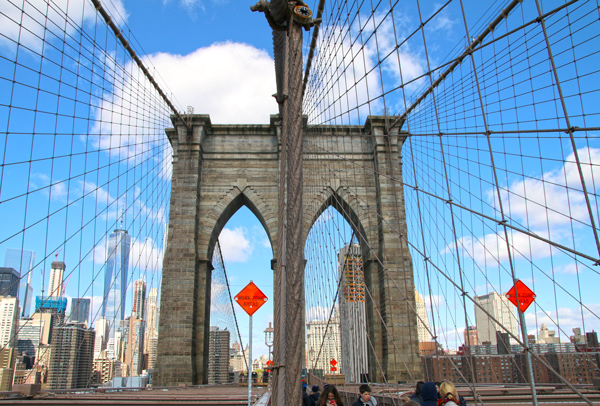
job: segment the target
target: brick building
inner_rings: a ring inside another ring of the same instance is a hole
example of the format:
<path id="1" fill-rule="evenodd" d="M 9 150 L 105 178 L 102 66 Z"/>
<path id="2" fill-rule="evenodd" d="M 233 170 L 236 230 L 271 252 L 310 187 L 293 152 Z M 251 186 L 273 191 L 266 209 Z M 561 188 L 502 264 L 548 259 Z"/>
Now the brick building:
<path id="1" fill-rule="evenodd" d="M 66 389 L 85 388 L 90 386 L 90 380 L 93 364 L 93 354 L 95 334 L 94 330 L 85 328 L 85 324 L 67 324 L 54 328 L 52 340 L 52 349 L 50 357 L 48 383 L 50 389 Z"/>

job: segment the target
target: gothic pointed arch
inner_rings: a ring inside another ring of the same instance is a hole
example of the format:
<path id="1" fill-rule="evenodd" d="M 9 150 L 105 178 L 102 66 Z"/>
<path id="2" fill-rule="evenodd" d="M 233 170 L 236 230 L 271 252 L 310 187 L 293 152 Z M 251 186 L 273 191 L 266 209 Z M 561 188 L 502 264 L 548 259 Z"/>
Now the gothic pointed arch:
<path id="1" fill-rule="evenodd" d="M 361 206 L 356 196 L 350 192 L 345 187 L 339 186 L 335 189 L 336 183 L 331 181 L 331 185 L 324 188 L 314 199 L 311 207 L 317 207 L 316 211 L 311 213 L 307 210 L 305 215 L 304 242 L 308 236 L 308 234 L 315 223 L 324 212 L 331 206 L 340 213 L 350 226 L 359 242 L 363 253 L 369 252 L 369 240 L 364 223 L 367 220 L 364 215 L 364 210 Z"/>
<path id="2" fill-rule="evenodd" d="M 208 228 L 210 237 L 208 241 L 200 241 L 201 245 L 199 249 L 201 253 L 206 253 L 206 258 L 211 259 L 219 236 L 225 226 L 229 220 L 241 207 L 246 206 L 257 218 L 263 227 L 274 251 L 276 247 L 274 240 L 277 232 L 276 227 L 276 215 L 255 190 L 251 187 L 243 185 L 236 185 L 229 190 L 219 201 L 213 208 L 207 219 L 205 226 Z"/>

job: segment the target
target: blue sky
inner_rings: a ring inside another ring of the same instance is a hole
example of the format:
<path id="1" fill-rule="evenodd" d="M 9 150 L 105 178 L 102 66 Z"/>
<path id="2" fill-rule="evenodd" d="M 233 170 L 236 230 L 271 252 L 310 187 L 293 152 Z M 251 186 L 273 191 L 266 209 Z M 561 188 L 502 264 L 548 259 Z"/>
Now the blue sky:
<path id="1" fill-rule="evenodd" d="M 132 280 L 143 274 L 155 287 L 159 282 L 163 232 L 168 213 L 170 148 L 162 136 L 169 112 L 163 109 L 160 123 L 142 125 L 153 130 L 153 140 L 142 145 L 138 131 L 121 138 L 80 137 L 87 132 L 118 133 L 123 123 L 115 114 L 106 120 L 101 108 L 121 114 L 128 103 L 146 104 L 127 95 L 147 86 L 126 80 L 119 86 L 110 71 L 110 59 L 120 60 L 120 52 L 108 50 L 104 87 L 95 90 L 107 96 L 81 120 L 62 121 L 49 113 L 79 111 L 79 103 L 58 102 L 51 96 L 22 86 L 11 90 L 16 48 L 11 41 L 20 33 L 0 16 L 0 74 L 0 127 L 12 134 L 2 142 L 3 165 L 0 198 L 4 226 L 0 248 L 0 262 L 4 246 L 19 246 L 36 251 L 38 261 L 48 256 L 35 272 L 35 295 L 62 240 L 74 236 L 58 255 L 74 270 L 67 295 L 97 296 L 102 289 L 105 234 L 116 227 L 121 212 L 134 238 L 135 261 Z M 182 110 L 191 105 L 198 114 L 210 114 L 213 123 L 269 123 L 269 115 L 277 111 L 271 33 L 263 14 L 250 12 L 251 2 L 213 0 L 117 0 L 104 3 L 166 92 Z M 409 35 L 419 25 L 414 2 L 398 2 L 394 22 L 382 20 L 388 10 L 382 2 L 371 19 L 367 12 L 361 12 L 363 31 L 354 23 L 325 21 L 321 33 L 332 37 L 348 31 L 350 36 L 335 43 L 366 61 L 341 72 L 335 65 L 349 61 L 348 55 L 334 51 L 334 68 L 329 74 L 349 83 L 370 72 L 344 99 L 334 85 L 327 94 L 340 102 L 333 104 L 310 93 L 304 108 L 314 122 L 359 123 L 369 114 L 382 114 L 384 99 L 377 99 L 348 114 L 334 117 L 350 105 L 364 103 L 368 89 L 372 98 L 407 81 L 407 99 L 426 84 L 427 56 L 435 67 L 466 46 L 459 2 L 453 2 L 426 28 L 429 55 L 424 52 L 421 35 L 411 36 L 395 56 L 393 36 Z M 501 196 L 513 221 L 537 233 L 596 256 L 577 172 L 573 170 L 573 150 L 566 138 L 549 137 L 545 139 L 494 140 L 494 149 L 499 155 Z M 552 83 L 537 42 L 529 51 L 540 58 L 523 59 L 522 53 L 508 54 L 500 41 L 497 49 L 490 48 L 478 55 L 487 72 L 508 81 L 509 75 L 498 67 L 512 59 L 515 69 L 534 63 L 514 76 L 525 84 L 498 88 L 484 81 L 485 100 L 490 111 L 502 107 L 502 113 L 491 113 L 493 130 L 564 127 L 555 93 L 547 88 L 529 89 L 528 85 Z M 552 279 L 571 292 L 599 315 L 600 306 L 587 282 L 597 279 L 596 271 L 516 233 L 511 240 L 526 257 L 517 259 L 518 271 L 538 287 L 541 307 L 528 315 L 529 330 L 539 327 L 539 320 L 551 320 L 563 313 L 561 328 L 568 333 L 585 317 L 593 328 L 600 328 L 597 317 L 587 315 L 558 289 Z M 452 256 L 459 251 L 471 276 L 469 290 L 478 294 L 507 291 L 507 253 L 501 249 L 502 229 L 459 212 L 459 250 L 454 249 L 447 208 L 441 201 L 421 201 L 434 213 L 424 224 L 439 233 L 426 242 L 442 268 L 456 273 Z M 262 332 L 272 318 L 272 252 L 259 221 L 244 207 L 228 223 L 221 239 L 234 295 L 252 279 L 271 299 L 255 316 L 255 344 L 264 342 Z M 497 218 L 497 193 L 491 185 L 484 138 L 452 138 L 447 141 L 452 193 L 462 204 Z M 560 73 L 569 80 L 565 87 L 573 126 L 597 126 L 598 107 L 587 98 L 597 95 L 598 80 L 593 67 L 599 58 L 582 58 L 576 75 L 568 53 L 562 52 Z M 426 138 L 414 138 L 414 155 L 405 154 L 405 182 L 427 187 L 437 196 L 445 196 L 437 144 Z M 441 119 L 450 131 L 482 129 L 473 93 L 458 104 L 452 97 L 472 85 L 457 78 L 438 99 L 446 106 Z M 595 132 L 576 139 L 576 147 L 584 164 L 584 176 L 595 194 L 600 154 Z M 471 33 L 478 33 L 505 3 L 495 1 L 488 11 L 480 1 L 466 8 Z M 30 51 L 21 50 L 18 57 L 23 66 L 38 66 L 43 43 L 33 35 L 44 31 L 37 26 L 20 38 Z M 437 133 L 430 105 L 417 110 L 405 128 L 417 133 Z M 69 17 L 90 30 L 96 18 L 88 3 L 70 0 Z M 419 246 L 421 239 L 414 192 L 406 189 L 409 238 Z M 434 307 L 455 308 L 457 295 L 446 295 L 449 286 L 443 280 L 432 289 Z M 455 346 L 464 323 L 439 313 L 448 345 Z M 16 77 L 21 84 L 40 82 L 54 93 L 69 92 L 22 68 Z M 532 5 L 526 5 L 525 18 L 516 13 L 498 28 L 498 35 L 530 19 Z M 424 264 L 413 250 L 417 288 L 425 290 Z M 391 112 L 402 111 L 403 97 L 397 90 L 385 98 Z M 442 6 L 436 1 L 422 1 L 424 19 Z M 51 133 L 65 128 L 66 137 L 26 136 L 34 131 Z M 351 39 L 373 36 L 377 25 L 377 47 L 372 39 L 364 48 Z M 147 178 L 126 175 L 131 165 L 141 171 L 152 167 Z M 45 47 L 46 61 L 59 60 L 63 52 Z M 4 3 L 0 7 L 5 16 L 18 16 L 13 5 Z M 598 47 L 593 40 L 577 49 L 587 55 Z M 48 106 L 49 114 L 31 114 L 37 106 Z M 247 317 L 238 311 L 241 331 L 246 331 Z M 86 175 L 91 162 L 106 168 Z M 394 64 L 398 56 L 403 62 L 403 78 Z M 42 66 L 49 75 L 57 73 L 51 64 Z M 512 107 L 510 91 L 521 91 Z M 544 11 L 555 7 L 559 2 L 545 2 Z M 87 98 L 93 102 L 98 94 L 93 88 Z M 94 219 L 83 233 L 76 229 Z M 592 200 L 592 209 L 598 217 L 598 203 Z M 376 70 L 377 61 L 393 52 Z M 265 347 L 254 347 L 257 354 L 266 353 Z M 24 224 L 29 227 L 27 233 L 19 234 Z M 413 160 L 419 168 L 410 173 Z M 581 88 L 593 90 L 587 96 Z M 76 37 L 74 28 L 66 31 Z"/>

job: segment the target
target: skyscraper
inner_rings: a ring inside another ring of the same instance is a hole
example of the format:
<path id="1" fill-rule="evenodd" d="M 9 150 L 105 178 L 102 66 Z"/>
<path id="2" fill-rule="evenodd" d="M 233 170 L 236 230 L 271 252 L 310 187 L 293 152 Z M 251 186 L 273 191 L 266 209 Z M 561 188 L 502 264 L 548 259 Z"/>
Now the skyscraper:
<path id="1" fill-rule="evenodd" d="M 125 319 L 125 313 L 126 293 L 128 278 L 128 268 L 131 238 L 127 231 L 122 229 L 117 229 L 109 235 L 108 248 L 108 255 L 105 272 L 104 291 L 104 300 L 102 306 L 102 317 L 108 320 L 111 330 L 116 329 L 119 321 Z"/>
<path id="2" fill-rule="evenodd" d="M 41 318 L 35 319 L 22 319 L 19 321 L 18 342 L 18 354 L 26 353 L 29 356 L 35 356 L 37 349 L 40 344 L 49 344 L 49 338 L 44 337 L 45 320 Z M 53 317 L 47 313 L 46 316 Z"/>
<path id="3" fill-rule="evenodd" d="M 17 297 L 19 293 L 19 274 L 14 268 L 10 267 L 0 267 L 0 295 L 8 297 Z"/>
<path id="4" fill-rule="evenodd" d="M 19 294 L 18 296 L 21 308 L 21 317 L 28 317 L 30 314 L 31 306 L 33 295 L 33 289 L 31 281 L 32 277 L 32 271 L 35 259 L 35 254 L 33 251 L 8 248 L 5 251 L 4 267 L 14 268 L 18 273 L 21 279 L 20 284 Z M 25 275 L 27 275 L 26 282 L 25 281 Z"/>
<path id="5" fill-rule="evenodd" d="M 18 323 L 18 299 L 15 297 L 6 297 L 0 296 L 0 391 L 10 390 L 12 386 L 14 372 L 16 359 Z"/>
<path id="6" fill-rule="evenodd" d="M 146 319 L 147 323 L 146 328 L 144 343 L 144 353 L 150 354 L 151 346 L 151 340 L 157 337 L 158 315 L 158 288 L 151 288 L 148 296 L 147 305 Z"/>
<path id="7" fill-rule="evenodd" d="M 517 322 L 515 314 L 515 306 L 504 296 L 493 292 L 488 294 L 480 296 L 475 296 L 474 300 L 477 303 L 499 322 L 503 325 L 501 326 L 496 323 L 479 307 L 475 305 L 476 326 L 479 345 L 485 342 L 489 342 L 492 346 L 497 344 L 496 333 L 498 331 L 504 332 L 508 331 L 516 336 L 518 335 L 517 326 Z"/>
<path id="8" fill-rule="evenodd" d="M 417 321 L 418 331 L 418 338 L 419 342 L 428 342 L 432 341 L 431 335 L 428 330 L 430 328 L 429 323 L 426 305 L 419 293 L 415 289 L 415 293 L 416 311 L 419 317 Z"/>
<path id="9" fill-rule="evenodd" d="M 82 323 L 88 326 L 91 301 L 91 298 L 73 298 L 71 302 L 71 309 L 70 318 L 71 322 L 78 323 Z"/>
<path id="10" fill-rule="evenodd" d="M 127 343 L 125 358 L 125 362 L 128 366 L 129 376 L 139 376 L 143 369 L 144 364 L 143 351 L 143 342 L 145 321 L 134 316 L 129 318 L 129 323 Z"/>
<path id="11" fill-rule="evenodd" d="M 14 349 L 17 345 L 18 314 L 18 299 L 15 297 L 8 297 L 0 296 L 0 348 L 8 347 Z"/>
<path id="12" fill-rule="evenodd" d="M 217 327 L 211 325 L 209 336 L 209 350 L 208 373 L 208 384 L 224 384 L 228 383 L 229 363 L 230 356 L 229 352 L 230 334 L 229 330 L 221 330 Z"/>
<path id="13" fill-rule="evenodd" d="M 132 311 L 134 316 L 139 319 L 144 319 L 145 313 L 145 305 L 146 287 L 146 283 L 143 279 L 139 279 L 134 282 L 134 286 L 133 307 Z"/>
<path id="14" fill-rule="evenodd" d="M 51 389 L 71 389 L 88 387 L 93 367 L 93 352 L 95 333 L 93 329 L 87 329 L 83 324 L 67 324 L 56 327 L 53 332 L 51 356 L 50 354 L 48 384 Z"/>
<path id="15" fill-rule="evenodd" d="M 467 327 L 464 331 L 464 345 L 469 346 L 474 346 L 478 345 L 477 331 L 477 327 L 475 326 L 467 326 Z"/>
<path id="16" fill-rule="evenodd" d="M 337 363 L 337 372 L 340 372 L 343 367 L 341 360 L 340 320 L 336 315 L 330 320 L 313 320 L 307 323 L 307 357 L 306 361 L 308 369 L 314 369 L 321 370 L 325 373 L 331 373 L 330 363 L 334 358 Z"/>
<path id="17" fill-rule="evenodd" d="M 344 368 L 340 370 L 346 376 L 346 383 L 359 383 L 366 378 L 368 371 L 367 336 L 365 301 L 365 284 L 361 250 L 359 244 L 353 244 L 343 247 L 338 254 L 338 268 L 343 282 L 340 287 L 339 300 L 341 337 L 341 359 L 337 360 Z"/>
<path id="18" fill-rule="evenodd" d="M 64 262 L 60 261 L 53 261 L 51 265 L 50 280 L 49 288 L 48 292 L 48 296 L 53 297 L 63 297 L 63 283 L 64 273 L 66 266 Z"/>
<path id="19" fill-rule="evenodd" d="M 94 347 L 94 358 L 98 358 L 103 350 L 107 350 L 108 336 L 109 328 L 108 321 L 102 317 L 95 321 L 95 329 L 96 333 Z"/>

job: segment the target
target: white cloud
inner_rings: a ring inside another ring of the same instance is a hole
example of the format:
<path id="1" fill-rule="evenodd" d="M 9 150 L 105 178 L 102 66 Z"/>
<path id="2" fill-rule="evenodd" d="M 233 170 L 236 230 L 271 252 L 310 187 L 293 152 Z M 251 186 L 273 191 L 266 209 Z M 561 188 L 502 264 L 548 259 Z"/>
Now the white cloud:
<path id="1" fill-rule="evenodd" d="M 546 172 L 539 178 L 529 178 L 514 182 L 501 192 L 504 208 L 507 216 L 528 227 L 530 231 L 539 236 L 568 246 L 573 244 L 573 239 L 578 234 L 573 234 L 570 227 L 578 227 L 590 224 L 589 216 L 574 155 L 572 152 L 560 168 Z M 483 236 L 466 235 L 458 239 L 459 248 L 466 258 L 471 258 L 479 265 L 501 263 L 508 260 L 508 251 L 503 233 L 490 233 Z M 550 257 L 551 253 L 550 245 L 520 232 L 510 230 L 509 235 L 509 243 L 515 259 L 540 259 Z M 583 175 L 589 192 L 595 191 L 600 177 L 600 149 L 587 147 L 578 149 Z M 557 267 L 557 272 L 567 274 L 576 274 L 575 263 Z M 488 201 L 493 204 L 497 198 L 497 194 L 490 190 L 487 194 Z M 450 243 L 440 253 L 445 254 L 455 251 L 454 244 Z"/>
<path id="2" fill-rule="evenodd" d="M 450 17 L 449 8 L 447 7 L 435 16 L 426 27 L 435 31 L 451 31 L 454 26 L 458 23 Z M 434 12 L 439 10 L 442 5 L 441 3 L 434 3 Z M 448 33 L 442 33 L 443 36 Z"/>
<path id="3" fill-rule="evenodd" d="M 431 313 L 438 310 L 441 304 L 446 302 L 444 297 L 440 295 L 423 295 L 422 298 L 426 306 L 428 312 Z"/>
<path id="4" fill-rule="evenodd" d="M 156 69 L 183 106 L 193 106 L 197 114 L 210 114 L 212 123 L 269 123 L 270 114 L 277 113 L 278 107 L 272 95 L 276 91 L 275 82 L 274 61 L 266 52 L 246 44 L 229 42 L 224 42 L 201 48 L 188 55 L 177 55 L 162 53 L 148 56 L 146 60 Z"/>
<path id="5" fill-rule="evenodd" d="M 100 187 L 93 182 L 89 181 L 80 181 L 80 186 L 84 195 L 89 196 L 94 198 L 96 202 L 101 203 L 108 205 L 112 204 L 116 199 L 106 190 Z"/>
<path id="6" fill-rule="evenodd" d="M 494 263 L 500 263 L 508 260 L 508 252 L 505 238 L 503 234 L 489 233 L 482 237 L 468 236 L 463 236 L 458 239 L 459 248 L 466 258 L 470 258 L 478 264 L 483 265 Z M 539 259 L 551 256 L 550 246 L 547 243 L 518 232 L 511 232 L 509 235 L 509 241 L 512 253 L 515 259 Z M 440 254 L 447 254 L 455 250 L 455 246 L 452 242 L 442 250 Z M 544 232 L 537 232 L 538 235 L 547 238 Z"/>
<path id="7" fill-rule="evenodd" d="M 348 121 L 358 123 L 359 114 L 362 122 L 370 112 L 377 112 L 381 110 L 383 105 L 380 99 L 375 99 L 381 92 L 378 70 L 373 69 L 378 58 L 374 44 L 361 46 L 360 41 L 354 41 L 360 32 L 358 26 L 351 29 L 350 34 L 345 36 L 348 26 L 322 26 L 320 36 L 319 53 L 327 56 L 327 61 L 314 63 L 308 83 L 303 110 L 309 117 L 309 123 L 348 124 Z"/>
<path id="8" fill-rule="evenodd" d="M 589 332 L 593 330 L 598 331 L 600 328 L 600 304 L 594 303 L 584 304 L 589 310 L 585 309 L 564 307 L 558 308 L 558 312 L 554 311 L 548 311 L 545 313 L 539 310 L 537 313 L 531 312 L 525 314 L 527 326 L 529 334 L 537 334 L 542 323 L 545 323 L 550 330 L 556 330 L 557 336 L 561 333 L 561 341 L 568 341 L 568 336 L 572 334 L 572 329 L 578 327 L 582 328 L 582 332 Z M 558 327 L 559 323 L 562 331 L 559 331 Z M 582 319 L 585 321 L 585 331 L 584 327 Z"/>
<path id="9" fill-rule="evenodd" d="M 138 269 L 145 274 L 149 272 L 156 272 L 162 269 L 163 261 L 163 255 L 162 246 L 157 245 L 152 238 L 146 238 L 143 242 L 133 238 L 130 251 L 130 272 L 132 272 L 136 269 Z"/>
<path id="10" fill-rule="evenodd" d="M 91 2 L 84 0 L 53 0 L 49 2 L 45 0 L 28 0 L 24 1 L 0 1 L 0 48 L 15 50 L 17 42 L 35 52 L 41 52 L 43 45 L 43 38 L 64 37 L 63 29 L 67 35 L 72 34 L 81 26 L 87 23 L 92 23 L 96 21 L 97 17 L 96 11 Z M 102 3 L 105 8 L 115 21 L 120 22 L 127 19 L 127 14 L 121 0 L 114 0 Z M 46 29 L 54 34 L 45 33 Z M 104 24 L 103 20 L 98 23 Z"/>
<path id="11" fill-rule="evenodd" d="M 243 227 L 239 227 L 232 229 L 224 228 L 219 237 L 223 258 L 224 261 L 228 262 L 247 262 L 253 251 L 253 247 L 250 242 L 246 237 L 247 232 Z"/>
<path id="12" fill-rule="evenodd" d="M 570 263 L 563 265 L 556 266 L 555 265 L 554 270 L 558 273 L 569 275 L 576 275 L 584 270 L 585 266 L 582 264 L 574 262 L 570 262 Z"/>
<path id="13" fill-rule="evenodd" d="M 275 91 L 274 61 L 266 52 L 246 44 L 226 42 L 199 49 L 188 55 L 178 55 L 160 53 L 143 57 L 144 63 L 159 74 L 167 85 L 160 86 L 167 92 L 177 95 L 177 101 L 186 106 L 193 106 L 196 114 L 210 114 L 212 123 L 268 123 L 271 115 L 279 110 L 272 95 Z M 115 69 L 115 86 L 111 93 L 104 94 L 95 115 L 95 125 L 87 139 L 92 147 L 106 152 L 115 159 L 126 160 L 134 165 L 152 157 L 156 162 L 157 175 L 164 179 L 170 178 L 172 171 L 172 150 L 164 135 L 163 129 L 147 121 L 147 117 L 168 117 L 171 111 L 160 111 L 155 99 L 159 97 L 141 73 L 124 74 L 138 69 L 130 62 L 120 69 Z"/>
<path id="14" fill-rule="evenodd" d="M 365 38 L 372 34 L 374 27 L 377 27 L 377 43 L 373 38 L 367 45 L 375 51 L 375 56 L 378 48 L 380 58 L 388 57 L 382 63 L 383 70 L 395 80 L 394 87 L 407 83 L 423 75 L 426 70 L 426 61 L 410 48 L 409 42 L 403 43 L 401 47 L 397 49 L 397 36 L 395 32 L 394 23 L 386 12 L 363 17 L 365 21 L 363 35 Z M 416 90 L 423 80 L 423 78 L 407 85 L 407 89 Z M 372 63 L 378 63 L 377 58 Z"/>
<path id="15" fill-rule="evenodd" d="M 589 215 L 582 189 L 581 181 L 574 154 L 570 153 L 561 168 L 544 173 L 540 178 L 530 178 L 515 182 L 510 185 L 507 191 L 502 192 L 502 199 L 509 216 L 516 219 L 532 228 L 547 228 L 554 229 L 570 223 L 572 218 L 585 224 L 590 224 Z M 588 192 L 594 192 L 600 184 L 600 149 L 584 147 L 577 150 Z M 490 193 L 488 198 L 493 199 L 496 194 Z"/>
<path id="16" fill-rule="evenodd" d="M 41 173 L 36 173 L 31 176 L 29 184 L 31 190 L 39 189 L 43 189 L 42 193 L 47 196 L 48 196 L 53 200 L 66 201 L 67 197 L 67 190 L 68 182 L 54 179 L 52 184 L 49 176 L 45 174 Z"/>

